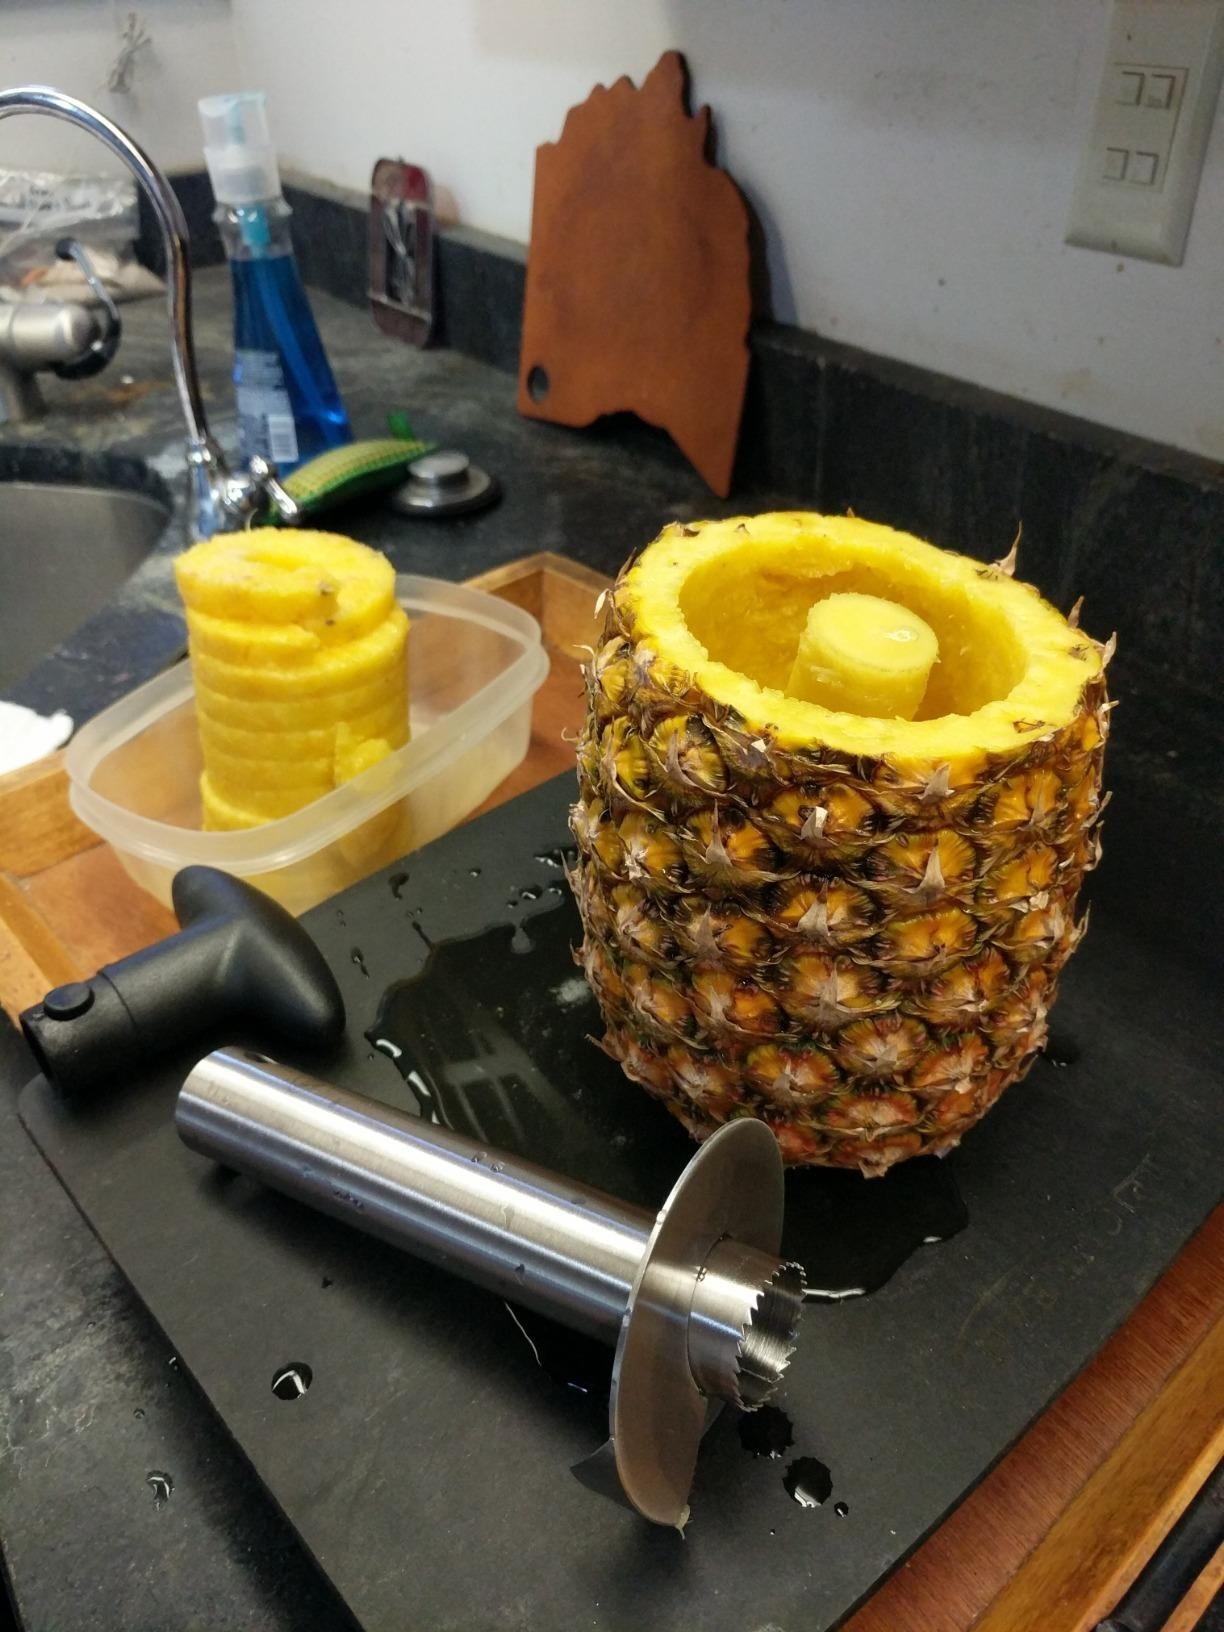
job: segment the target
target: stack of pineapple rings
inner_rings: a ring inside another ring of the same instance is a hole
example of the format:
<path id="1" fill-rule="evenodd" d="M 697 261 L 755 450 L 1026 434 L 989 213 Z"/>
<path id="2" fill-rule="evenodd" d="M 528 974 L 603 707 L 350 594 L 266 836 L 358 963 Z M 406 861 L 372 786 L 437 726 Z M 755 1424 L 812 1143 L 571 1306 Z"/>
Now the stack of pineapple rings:
<path id="1" fill-rule="evenodd" d="M 201 781 L 203 827 L 213 830 L 242 830 L 289 814 L 372 766 L 408 739 L 406 644 L 409 620 L 396 602 L 394 569 L 384 555 L 344 537 L 320 532 L 259 529 L 215 538 L 187 550 L 175 563 L 176 579 L 185 607 L 204 770 Z"/>

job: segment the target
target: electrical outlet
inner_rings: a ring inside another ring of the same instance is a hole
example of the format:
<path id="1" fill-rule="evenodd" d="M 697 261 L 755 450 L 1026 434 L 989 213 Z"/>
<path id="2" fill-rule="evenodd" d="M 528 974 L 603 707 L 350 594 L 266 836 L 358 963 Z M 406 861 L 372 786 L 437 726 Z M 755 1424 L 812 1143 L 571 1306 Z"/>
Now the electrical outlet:
<path id="1" fill-rule="evenodd" d="M 1224 67 L 1224 0 L 1115 0 L 1105 73 L 1097 101 L 1091 135 L 1079 167 L 1066 242 L 1180 266 Z"/>

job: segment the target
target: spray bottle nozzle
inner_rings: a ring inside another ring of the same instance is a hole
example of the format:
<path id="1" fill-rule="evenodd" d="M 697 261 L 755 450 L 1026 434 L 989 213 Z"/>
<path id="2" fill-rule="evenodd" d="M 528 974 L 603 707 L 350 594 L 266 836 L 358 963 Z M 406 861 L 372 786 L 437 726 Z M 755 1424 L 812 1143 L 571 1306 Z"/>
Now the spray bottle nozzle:
<path id="1" fill-rule="evenodd" d="M 265 94 L 261 92 L 228 93 L 204 98 L 198 103 L 204 137 L 204 151 L 217 204 L 236 206 L 257 204 L 280 196 L 279 169 L 268 126 Z"/>

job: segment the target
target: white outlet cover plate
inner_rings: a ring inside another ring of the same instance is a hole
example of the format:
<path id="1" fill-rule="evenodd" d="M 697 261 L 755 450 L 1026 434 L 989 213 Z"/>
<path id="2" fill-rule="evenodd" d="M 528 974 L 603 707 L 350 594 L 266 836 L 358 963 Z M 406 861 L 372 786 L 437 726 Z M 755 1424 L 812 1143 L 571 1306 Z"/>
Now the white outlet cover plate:
<path id="1" fill-rule="evenodd" d="M 1181 264 L 1224 67 L 1224 0 L 1115 0 L 1106 64 L 1090 137 L 1079 164 L 1067 243 L 1177 265 Z"/>

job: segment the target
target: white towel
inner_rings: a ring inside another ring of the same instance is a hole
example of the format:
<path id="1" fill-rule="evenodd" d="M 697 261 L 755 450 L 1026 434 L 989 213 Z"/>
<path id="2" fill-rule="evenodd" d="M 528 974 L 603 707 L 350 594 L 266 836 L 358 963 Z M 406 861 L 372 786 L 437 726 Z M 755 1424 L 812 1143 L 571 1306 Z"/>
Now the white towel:
<path id="1" fill-rule="evenodd" d="M 74 729 L 71 716 L 61 710 L 46 718 L 31 709 L 11 702 L 0 701 L 0 775 L 16 770 L 49 754 L 66 742 Z"/>

